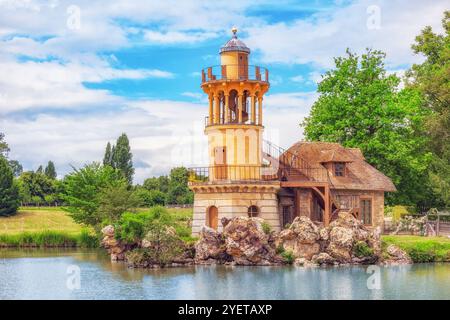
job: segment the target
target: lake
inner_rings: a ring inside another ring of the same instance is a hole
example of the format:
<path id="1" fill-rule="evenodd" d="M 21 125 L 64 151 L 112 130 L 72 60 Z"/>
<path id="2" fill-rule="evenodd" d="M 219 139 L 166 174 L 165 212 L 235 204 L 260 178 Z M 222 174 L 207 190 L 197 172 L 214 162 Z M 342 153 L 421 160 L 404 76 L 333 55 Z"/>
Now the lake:
<path id="1" fill-rule="evenodd" d="M 362 266 L 344 267 L 312 268 L 308 269 L 295 267 L 256 267 L 202 266 L 153 270 L 132 269 L 121 263 L 112 263 L 105 251 L 73 250 L 14 250 L 0 249 L 0 299 L 188 299 L 450 299 L 450 264 L 419 264 L 408 266 L 375 267 L 375 271 Z"/>

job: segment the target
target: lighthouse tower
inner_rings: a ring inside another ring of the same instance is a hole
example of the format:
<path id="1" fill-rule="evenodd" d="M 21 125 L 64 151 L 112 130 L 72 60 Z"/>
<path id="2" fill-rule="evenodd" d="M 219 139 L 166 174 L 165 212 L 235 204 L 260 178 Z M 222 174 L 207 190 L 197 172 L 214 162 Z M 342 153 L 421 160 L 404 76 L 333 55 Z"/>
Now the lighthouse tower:
<path id="1" fill-rule="evenodd" d="M 208 137 L 208 167 L 191 169 L 190 187 L 194 192 L 194 209 L 193 234 L 197 234 L 204 225 L 218 230 L 222 228 L 220 221 L 223 217 L 247 216 L 264 218 L 276 231 L 280 227 L 277 205 L 277 192 L 281 184 L 270 177 L 271 173 L 262 161 L 263 105 L 263 98 L 269 87 L 269 71 L 262 67 L 249 65 L 250 50 L 237 36 L 237 29 L 233 27 L 231 39 L 220 48 L 220 65 L 203 69 L 201 87 L 209 99 L 208 114 L 205 119 L 205 133 Z"/>

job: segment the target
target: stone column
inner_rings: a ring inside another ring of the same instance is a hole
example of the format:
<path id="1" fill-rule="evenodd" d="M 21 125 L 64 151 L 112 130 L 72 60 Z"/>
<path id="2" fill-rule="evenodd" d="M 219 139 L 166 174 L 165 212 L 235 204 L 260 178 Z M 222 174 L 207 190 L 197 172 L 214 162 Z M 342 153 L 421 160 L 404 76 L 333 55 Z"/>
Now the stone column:
<path id="1" fill-rule="evenodd" d="M 215 94 L 214 97 L 214 124 L 219 124 L 220 120 L 220 98 L 218 94 Z"/>
<path id="2" fill-rule="evenodd" d="M 224 109 L 225 113 L 225 121 L 223 122 L 228 123 L 230 122 L 230 118 L 229 101 L 229 95 L 227 94 L 225 94 L 224 99 L 225 97 L 225 102 L 224 106 L 225 110 Z"/>
<path id="3" fill-rule="evenodd" d="M 213 95 L 211 94 L 209 94 L 209 114 L 208 125 L 212 125 L 213 123 Z"/>
<path id="4" fill-rule="evenodd" d="M 243 115 L 243 105 L 242 98 L 243 96 L 241 92 L 239 92 L 238 97 L 238 123 L 242 123 Z"/>
<path id="5" fill-rule="evenodd" d="M 258 124 L 261 125 L 262 125 L 262 102 L 263 98 L 262 97 L 258 97 Z"/>
<path id="6" fill-rule="evenodd" d="M 251 97 L 251 122 L 252 124 L 256 124 L 256 95 L 253 94 Z"/>

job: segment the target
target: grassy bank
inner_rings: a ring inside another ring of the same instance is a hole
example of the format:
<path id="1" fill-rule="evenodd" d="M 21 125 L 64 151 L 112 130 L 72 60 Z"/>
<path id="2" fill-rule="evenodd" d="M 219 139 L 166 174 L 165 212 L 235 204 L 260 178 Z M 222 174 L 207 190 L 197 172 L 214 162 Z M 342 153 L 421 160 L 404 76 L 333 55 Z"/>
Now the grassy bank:
<path id="1" fill-rule="evenodd" d="M 450 262 L 450 239 L 442 237 L 427 237 L 403 235 L 392 236 L 392 235 L 382 236 L 384 248 L 390 244 L 393 244 L 406 251 L 413 261 L 417 263 L 426 262 Z"/>
<path id="2" fill-rule="evenodd" d="M 0 217 L 0 247 L 98 247 L 99 243 L 92 230 L 84 228 L 78 224 L 64 211 L 58 207 L 26 207 L 20 209 L 16 215 L 8 217 Z M 191 230 L 188 223 L 192 217 L 192 209 L 188 208 L 177 209 L 172 207 L 168 210 L 176 222 L 177 233 L 187 242 L 196 240 L 191 237 Z M 142 208 L 137 211 L 145 211 L 149 209 Z"/>

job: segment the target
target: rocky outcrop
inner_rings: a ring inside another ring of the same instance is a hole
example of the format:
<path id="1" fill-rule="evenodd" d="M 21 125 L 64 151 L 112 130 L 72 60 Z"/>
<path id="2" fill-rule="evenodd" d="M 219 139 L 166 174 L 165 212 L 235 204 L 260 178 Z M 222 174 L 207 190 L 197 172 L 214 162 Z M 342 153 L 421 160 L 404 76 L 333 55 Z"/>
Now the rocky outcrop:
<path id="1" fill-rule="evenodd" d="M 278 247 L 282 247 L 284 251 L 291 251 L 296 258 L 303 258 L 310 260 L 315 255 L 319 253 L 321 248 L 319 241 L 321 238 L 321 234 L 326 237 L 328 237 L 327 231 L 322 231 L 307 217 L 302 216 L 295 219 L 288 229 L 283 230 L 276 236 L 275 245 Z"/>
<path id="2" fill-rule="evenodd" d="M 104 236 L 100 244 L 105 248 L 106 248 L 110 255 L 112 261 L 121 261 L 125 260 L 125 256 L 129 246 L 123 243 L 115 238 L 115 228 L 111 225 L 107 225 L 109 226 L 104 227 L 101 231 Z"/>
<path id="3" fill-rule="evenodd" d="M 396 246 L 391 244 L 386 249 L 385 256 L 384 254 L 382 264 L 389 265 L 395 265 L 410 264 L 413 262 L 405 251 Z"/>
<path id="4" fill-rule="evenodd" d="M 231 261 L 231 259 L 226 252 L 225 242 L 222 236 L 222 234 L 213 229 L 206 226 L 203 226 L 200 233 L 200 239 L 196 242 L 195 247 L 195 259 L 196 263 L 204 264 L 220 262 Z"/>
<path id="5" fill-rule="evenodd" d="M 238 265 L 271 265 L 280 261 L 276 257 L 275 248 L 269 244 L 269 236 L 264 231 L 262 227 L 263 220 L 257 218 L 240 217 L 230 219 L 222 218 L 222 224 L 224 225 L 223 236 L 225 240 L 226 253 L 231 256 L 234 263 Z"/>
<path id="6" fill-rule="evenodd" d="M 257 218 L 238 217 L 230 219 L 224 218 L 221 220 L 223 227 L 223 234 L 212 229 L 205 227 L 201 230 L 200 238 L 195 247 L 196 249 L 195 259 L 197 263 L 228 263 L 238 265 L 269 265 L 282 263 L 282 259 L 276 255 L 275 248 L 271 242 L 270 235 L 265 234 L 262 225 L 263 220 Z"/>
<path id="7" fill-rule="evenodd" d="M 380 253 L 380 239 L 379 230 L 372 231 L 368 229 L 359 221 L 349 214 L 345 213 L 341 213 L 328 227 L 319 227 L 307 217 L 302 216 L 295 219 L 288 229 L 281 231 L 276 239 L 276 245 L 286 251 L 290 251 L 295 256 L 297 265 L 309 265 L 354 264 L 371 263 L 375 262 Z"/>

